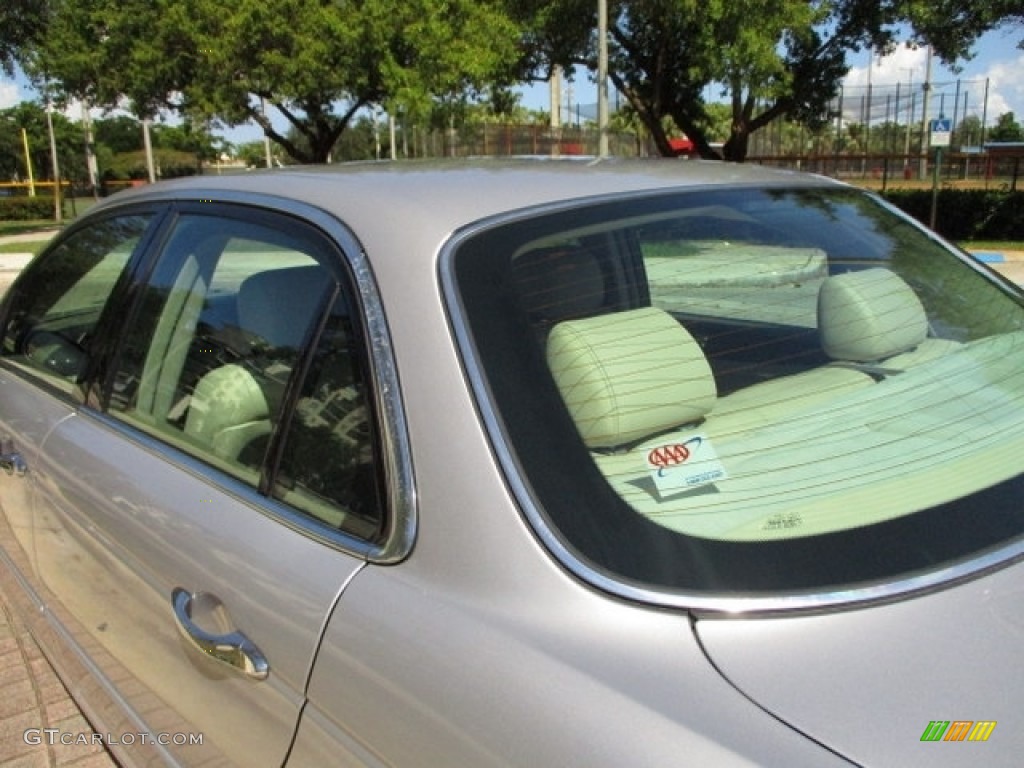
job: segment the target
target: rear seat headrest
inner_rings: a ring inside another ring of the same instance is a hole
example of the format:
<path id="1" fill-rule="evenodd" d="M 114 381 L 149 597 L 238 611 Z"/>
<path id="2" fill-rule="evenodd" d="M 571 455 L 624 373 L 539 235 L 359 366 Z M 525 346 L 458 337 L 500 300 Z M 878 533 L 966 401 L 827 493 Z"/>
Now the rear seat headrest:
<path id="1" fill-rule="evenodd" d="M 238 301 L 239 324 L 245 330 L 260 336 L 272 346 L 299 349 L 314 315 L 326 291 L 332 288 L 332 279 L 325 269 L 316 265 L 290 267 L 260 272 L 247 277 L 239 286 Z"/>
<path id="2" fill-rule="evenodd" d="M 651 307 L 559 323 L 552 329 L 547 346 L 548 363 L 563 398 L 586 444 L 592 448 L 620 446 L 703 418 L 713 407 L 717 394 L 712 371 L 701 349 L 691 335 L 665 311 Z"/>
<path id="3" fill-rule="evenodd" d="M 823 349 L 832 359 L 857 362 L 876 362 L 910 350 L 924 341 L 928 333 L 927 317 L 923 306 L 911 287 L 892 271 L 882 268 L 871 268 L 865 270 L 832 275 L 823 282 L 818 297 L 818 326 Z"/>
<path id="4" fill-rule="evenodd" d="M 588 249 L 581 246 L 566 245 L 539 248 L 517 257 L 513 263 L 513 275 L 518 293 L 531 321 L 540 327 L 549 327 L 560 321 L 591 316 L 607 310 L 608 300 L 604 272 L 596 256 Z"/>

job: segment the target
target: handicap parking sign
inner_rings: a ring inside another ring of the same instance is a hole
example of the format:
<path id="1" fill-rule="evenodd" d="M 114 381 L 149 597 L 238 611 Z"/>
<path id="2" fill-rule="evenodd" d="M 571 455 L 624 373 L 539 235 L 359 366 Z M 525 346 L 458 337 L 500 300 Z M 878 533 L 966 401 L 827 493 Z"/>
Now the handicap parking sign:
<path id="1" fill-rule="evenodd" d="M 945 118 L 940 118 L 930 121 L 929 126 L 930 133 L 929 142 L 932 147 L 947 147 L 950 145 L 952 129 L 952 120 Z"/>

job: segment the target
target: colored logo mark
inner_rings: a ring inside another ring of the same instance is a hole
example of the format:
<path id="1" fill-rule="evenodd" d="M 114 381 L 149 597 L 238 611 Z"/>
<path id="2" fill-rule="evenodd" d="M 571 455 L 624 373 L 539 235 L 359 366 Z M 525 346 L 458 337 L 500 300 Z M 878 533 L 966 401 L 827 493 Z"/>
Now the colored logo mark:
<path id="1" fill-rule="evenodd" d="M 920 739 L 922 741 L 946 741 L 950 742 L 977 741 L 988 741 L 998 721 L 930 721 Z"/>
<path id="2" fill-rule="evenodd" d="M 698 447 L 703 440 L 699 437 L 694 437 L 683 443 L 668 444 L 660 446 L 650 451 L 648 455 L 648 462 L 652 465 L 662 469 L 683 464 L 691 457 L 691 446 Z"/>

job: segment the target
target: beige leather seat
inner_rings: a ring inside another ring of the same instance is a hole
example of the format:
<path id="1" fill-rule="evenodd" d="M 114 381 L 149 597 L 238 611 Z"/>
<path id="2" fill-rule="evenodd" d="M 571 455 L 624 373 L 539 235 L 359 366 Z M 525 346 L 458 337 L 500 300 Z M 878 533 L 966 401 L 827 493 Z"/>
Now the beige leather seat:
<path id="1" fill-rule="evenodd" d="M 818 328 L 823 351 L 836 362 L 809 371 L 768 381 L 737 391 L 720 400 L 715 413 L 715 427 L 722 434 L 736 433 L 770 425 L 838 400 L 845 394 L 874 385 L 879 380 L 948 353 L 960 345 L 954 341 L 928 337 L 929 328 L 925 308 L 905 280 L 884 267 L 832 275 L 823 282 L 818 295 Z"/>
<path id="2" fill-rule="evenodd" d="M 248 277 L 240 284 L 238 298 L 238 312 L 239 326 L 246 331 L 258 335 L 274 348 L 297 351 L 301 346 L 326 291 L 333 287 L 330 274 L 320 266 L 310 265 L 264 271 Z"/>
<path id="3" fill-rule="evenodd" d="M 887 371 L 897 372 L 942 355 L 959 346 L 955 341 L 928 338 L 929 327 L 925 309 L 916 294 L 901 277 L 886 268 L 871 268 L 865 270 L 832 275 L 824 281 L 818 296 L 818 325 L 822 347 L 828 356 L 835 360 L 866 364 L 877 364 Z"/>
<path id="4" fill-rule="evenodd" d="M 594 449 L 622 446 L 682 425 L 699 422 L 711 411 L 716 399 L 716 387 L 711 369 L 701 349 L 689 333 L 663 309 L 645 308 L 562 322 L 553 327 L 547 342 L 548 364 L 564 400 L 586 445 Z"/>
<path id="5" fill-rule="evenodd" d="M 920 300 L 900 277 L 887 269 L 875 268 L 833 276 L 825 280 L 819 298 L 819 329 L 825 351 L 835 362 L 812 370 L 764 382 L 718 398 L 712 371 L 700 347 L 685 329 L 665 311 L 651 307 L 559 323 L 552 329 L 547 346 L 548 364 L 587 447 L 600 449 L 624 446 L 681 426 L 703 422 L 702 428 L 717 440 L 778 424 L 839 402 L 847 395 L 875 385 L 879 379 L 945 354 L 959 346 L 955 341 L 929 338 L 927 318 Z"/>
<path id="6" fill-rule="evenodd" d="M 559 322 L 590 317 L 609 312 L 614 308 L 601 264 L 596 254 L 586 247 L 569 244 L 537 248 L 516 257 L 512 265 L 513 290 L 542 343 L 553 326 Z"/>
<path id="7" fill-rule="evenodd" d="M 235 364 L 228 364 L 210 371 L 199 380 L 191 397 L 184 433 L 215 457 L 237 462 L 244 448 L 254 440 L 271 432 L 272 426 L 267 399 L 253 375 L 243 367 Z"/>

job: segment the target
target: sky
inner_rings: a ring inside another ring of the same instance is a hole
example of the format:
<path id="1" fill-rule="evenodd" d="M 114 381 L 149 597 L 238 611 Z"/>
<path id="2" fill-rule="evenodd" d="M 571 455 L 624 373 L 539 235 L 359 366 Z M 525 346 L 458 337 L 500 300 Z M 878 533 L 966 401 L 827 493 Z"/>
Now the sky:
<path id="1" fill-rule="evenodd" d="M 956 115 L 958 122 L 966 114 L 985 118 L 985 123 L 992 126 L 1001 114 L 1013 112 L 1018 122 L 1024 121 L 1024 50 L 1017 48 L 1017 44 L 1024 36 L 1021 26 L 1009 27 L 984 35 L 975 47 L 972 60 L 959 62 L 959 72 L 953 72 L 933 56 L 932 63 L 932 84 L 929 117 L 937 117 L 940 107 L 947 118 Z M 845 81 L 844 93 L 866 93 L 870 73 L 874 119 L 881 119 L 887 93 L 891 103 L 895 97 L 894 84 L 900 83 L 904 102 L 908 86 L 913 82 L 920 100 L 920 85 L 924 82 L 927 68 L 928 49 L 902 46 L 885 58 L 871 57 L 865 51 L 848 60 L 853 65 Z"/>
<path id="2" fill-rule="evenodd" d="M 1002 113 L 1013 112 L 1018 122 L 1024 122 L 1024 51 L 1016 47 L 1024 35 L 1019 25 L 1010 25 L 984 35 L 976 44 L 973 59 L 959 62 L 959 71 L 953 72 L 933 57 L 931 101 L 928 117 L 937 117 L 941 108 L 945 116 L 961 120 L 965 113 L 982 118 L 991 126 Z M 914 118 L 921 119 L 921 85 L 925 80 L 928 56 L 927 49 L 901 46 L 890 55 L 881 58 L 864 52 L 849 56 L 851 68 L 844 82 L 844 113 L 848 119 L 858 120 L 858 114 L 863 115 L 870 70 L 872 121 L 881 121 L 899 105 L 900 122 L 905 122 L 912 107 L 907 94 L 915 93 Z M 0 109 L 8 108 L 22 101 L 36 98 L 29 82 L 19 75 L 12 79 L 0 73 Z M 546 83 L 521 88 L 523 107 L 546 111 L 549 107 L 549 93 Z M 218 132 L 234 143 L 262 140 L 262 131 L 253 124 Z M 574 100 L 585 105 L 597 102 L 596 85 L 583 75 L 573 85 Z M 80 108 L 72 107 L 68 114 L 72 120 L 80 120 Z"/>

